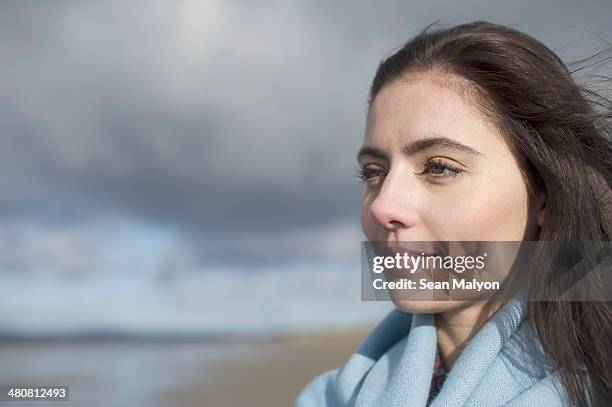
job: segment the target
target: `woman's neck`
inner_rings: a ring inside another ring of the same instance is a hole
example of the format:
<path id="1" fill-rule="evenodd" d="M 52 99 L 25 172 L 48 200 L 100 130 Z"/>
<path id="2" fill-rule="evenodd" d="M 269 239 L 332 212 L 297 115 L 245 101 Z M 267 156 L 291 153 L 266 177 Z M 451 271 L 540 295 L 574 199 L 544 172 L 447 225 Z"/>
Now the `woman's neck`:
<path id="1" fill-rule="evenodd" d="M 441 361 L 447 370 L 451 368 L 458 357 L 471 338 L 475 335 L 494 312 L 493 307 L 487 305 L 486 300 L 472 303 L 465 307 L 436 314 L 435 317 L 438 347 Z"/>

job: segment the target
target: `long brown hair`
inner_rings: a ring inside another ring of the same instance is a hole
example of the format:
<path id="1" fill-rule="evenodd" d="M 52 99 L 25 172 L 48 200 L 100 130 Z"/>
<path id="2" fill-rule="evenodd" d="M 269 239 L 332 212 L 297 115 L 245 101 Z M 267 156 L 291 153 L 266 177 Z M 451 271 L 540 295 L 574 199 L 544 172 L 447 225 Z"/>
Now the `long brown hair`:
<path id="1" fill-rule="evenodd" d="M 570 71 L 557 55 L 536 39 L 517 30 L 485 22 L 474 22 L 445 29 L 431 25 L 382 62 L 377 71 L 370 90 L 370 105 L 383 86 L 413 73 L 430 72 L 462 78 L 469 86 L 448 82 L 476 103 L 504 134 L 520 163 L 530 194 L 542 190 L 546 195 L 546 216 L 538 239 L 544 241 L 611 241 L 610 210 L 612 183 L 612 152 L 611 129 L 612 105 L 609 100 L 585 86 L 577 85 Z M 543 347 L 552 368 L 558 372 L 568 398 L 575 406 L 606 405 L 612 400 L 612 369 L 611 342 L 612 307 L 609 301 L 549 301 L 528 301 L 528 318 Z M 543 278 L 556 272 L 552 264 L 539 264 L 538 275 Z"/>

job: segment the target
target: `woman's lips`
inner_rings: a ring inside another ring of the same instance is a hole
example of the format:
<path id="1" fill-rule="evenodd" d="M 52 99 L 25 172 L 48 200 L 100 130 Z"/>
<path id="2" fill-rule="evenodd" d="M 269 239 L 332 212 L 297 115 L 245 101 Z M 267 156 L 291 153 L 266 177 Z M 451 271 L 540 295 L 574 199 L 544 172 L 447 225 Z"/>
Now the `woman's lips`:
<path id="1" fill-rule="evenodd" d="M 440 254 L 433 252 L 426 252 L 423 250 L 412 249 L 396 245 L 390 245 L 385 247 L 385 252 L 386 250 L 387 255 L 395 257 L 399 253 L 402 257 L 405 253 L 409 256 L 426 256 L 424 257 L 433 256 L 437 256 Z"/>

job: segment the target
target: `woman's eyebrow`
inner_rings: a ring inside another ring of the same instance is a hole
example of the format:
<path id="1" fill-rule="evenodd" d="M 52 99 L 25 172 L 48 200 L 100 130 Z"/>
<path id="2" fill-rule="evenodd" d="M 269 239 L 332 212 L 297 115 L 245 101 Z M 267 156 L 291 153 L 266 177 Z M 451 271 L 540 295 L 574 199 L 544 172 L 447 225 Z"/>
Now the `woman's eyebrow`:
<path id="1" fill-rule="evenodd" d="M 468 146 L 446 137 L 434 137 L 421 139 L 407 145 L 403 148 L 403 152 L 407 155 L 413 155 L 428 149 L 436 147 L 454 151 L 476 155 L 483 155 L 483 154 Z M 389 157 L 387 153 L 380 149 L 370 146 L 362 146 L 357 155 L 357 162 L 364 156 L 369 156 L 388 160 Z"/>
<path id="2" fill-rule="evenodd" d="M 436 147 L 476 155 L 483 155 L 483 154 L 468 146 L 446 137 L 434 137 L 430 138 L 420 139 L 412 143 L 405 146 L 403 150 L 406 155 L 413 155 L 424 150 Z"/>
<path id="3" fill-rule="evenodd" d="M 360 161 L 362 157 L 367 156 L 379 158 L 384 160 L 388 160 L 388 154 L 386 153 L 382 150 L 375 147 L 369 146 L 362 146 L 359 151 L 357 155 L 357 161 Z"/>

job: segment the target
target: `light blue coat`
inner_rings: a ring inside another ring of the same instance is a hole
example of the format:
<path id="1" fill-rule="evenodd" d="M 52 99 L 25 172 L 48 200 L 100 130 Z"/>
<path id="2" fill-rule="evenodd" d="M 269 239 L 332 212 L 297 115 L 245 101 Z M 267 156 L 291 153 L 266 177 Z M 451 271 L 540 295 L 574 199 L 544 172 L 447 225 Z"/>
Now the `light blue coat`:
<path id="1" fill-rule="evenodd" d="M 429 392 L 436 351 L 436 333 L 433 314 L 409 314 L 395 309 L 371 333 L 343 367 L 325 373 L 312 380 L 300 394 L 295 403 L 296 407 L 334 407 L 347 406 L 370 407 L 420 407 L 426 405 Z M 464 349 L 450 371 L 442 388 L 431 404 L 432 407 L 473 406 L 519 406 L 552 407 L 568 405 L 557 376 L 551 371 L 546 362 L 540 345 L 526 320 L 526 302 L 523 294 L 510 301 L 481 328 Z"/>

